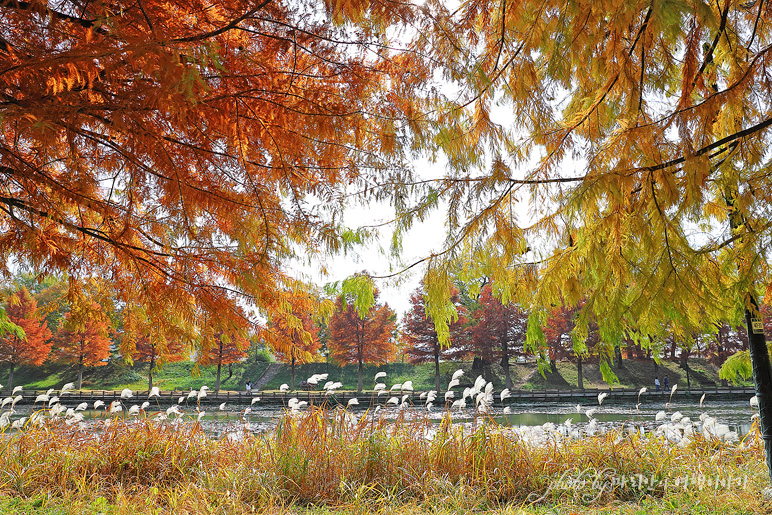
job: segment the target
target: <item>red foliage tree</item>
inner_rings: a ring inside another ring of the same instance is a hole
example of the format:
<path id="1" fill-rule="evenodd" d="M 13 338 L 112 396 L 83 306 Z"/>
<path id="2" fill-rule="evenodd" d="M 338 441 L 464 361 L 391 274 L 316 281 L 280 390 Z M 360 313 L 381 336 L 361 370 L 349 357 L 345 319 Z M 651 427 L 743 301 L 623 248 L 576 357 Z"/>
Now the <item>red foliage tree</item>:
<path id="1" fill-rule="evenodd" d="M 479 306 L 474 315 L 475 319 L 474 325 L 471 331 L 471 342 L 476 354 L 488 363 L 499 361 L 504 369 L 505 375 L 506 388 L 512 388 L 512 383 L 509 366 L 511 357 L 524 355 L 524 351 L 528 314 L 516 304 L 505 305 L 493 294 L 490 283 L 483 288 L 479 300 Z"/>
<path id="2" fill-rule="evenodd" d="M 50 353 L 52 344 L 51 340 L 52 336 L 43 317 L 39 315 L 36 302 L 26 288 L 22 287 L 10 296 L 6 304 L 6 313 L 9 320 L 21 328 L 24 332 L 24 336 L 10 332 L 3 334 L 0 338 L 0 362 L 8 363 L 10 367 L 8 383 L 9 391 L 13 386 L 13 379 L 15 367 L 20 364 L 38 366 L 46 360 Z"/>
<path id="3" fill-rule="evenodd" d="M 435 365 L 435 389 L 440 392 L 440 372 L 439 365 L 440 359 L 457 360 L 462 358 L 469 353 L 468 333 L 466 329 L 467 319 L 467 311 L 465 306 L 461 305 L 457 288 L 452 293 L 452 301 L 455 305 L 458 313 L 458 319 L 449 325 L 450 335 L 450 346 L 443 349 L 440 344 L 433 320 L 426 314 L 425 303 L 423 284 L 411 294 L 411 309 L 404 315 L 402 336 L 406 346 L 404 351 L 411 363 L 423 363 L 433 361 Z"/>
<path id="4" fill-rule="evenodd" d="M 330 347 L 332 358 L 344 364 L 358 363 L 358 392 L 362 391 L 363 363 L 384 363 L 394 358 L 397 349 L 394 333 L 396 329 L 396 313 L 386 304 L 381 305 L 377 301 L 380 292 L 374 290 L 374 304 L 362 318 L 354 305 L 354 300 L 348 296 L 339 297 L 337 303 L 339 307 L 330 320 Z"/>
<path id="5" fill-rule="evenodd" d="M 157 368 L 161 367 L 167 363 L 182 361 L 185 357 L 185 346 L 183 342 L 175 338 L 169 338 L 143 335 L 137 338 L 134 343 L 135 349 L 133 356 L 134 361 L 141 362 L 149 364 L 148 378 L 148 390 L 152 389 L 153 385 L 153 375 Z"/>
<path id="6" fill-rule="evenodd" d="M 591 320 L 588 324 L 587 335 L 583 345 L 576 347 L 571 334 L 576 325 L 576 318 L 579 307 L 562 305 L 564 306 L 554 308 L 548 315 L 544 330 L 544 334 L 549 351 L 550 365 L 552 372 L 557 372 L 556 363 L 557 359 L 575 359 L 577 367 L 577 387 L 583 390 L 583 370 L 582 366 L 585 359 L 594 352 L 597 352 L 600 337 L 597 324 Z M 602 370 L 609 370 L 605 364 L 601 363 Z"/>
<path id="7" fill-rule="evenodd" d="M 197 361 L 198 365 L 207 366 L 217 365 L 217 370 L 214 391 L 219 392 L 221 381 L 221 372 L 223 364 L 229 366 L 246 358 L 248 354 L 243 350 L 249 348 L 249 341 L 245 338 L 241 336 L 231 337 L 222 333 L 213 337 L 206 337 L 211 340 L 202 344 L 202 351 L 198 354 Z M 232 369 L 228 368 L 230 373 L 226 381 L 232 377 Z"/>
<path id="8" fill-rule="evenodd" d="M 80 311 L 70 311 L 65 315 L 54 339 L 55 347 L 55 360 L 62 363 L 76 364 L 78 369 L 77 388 L 81 389 L 82 385 L 83 367 L 104 366 L 110 355 L 112 342 L 109 336 L 110 331 L 109 322 L 106 316 L 84 317 Z M 98 313 L 102 311 L 97 304 L 93 303 L 88 312 Z"/>
<path id="9" fill-rule="evenodd" d="M 575 326 L 576 308 L 564 305 L 553 309 L 549 312 L 545 323 L 544 334 L 548 349 L 550 365 L 552 372 L 557 372 L 556 364 L 556 360 L 568 358 L 571 354 L 573 345 L 571 337 L 571 332 Z"/>

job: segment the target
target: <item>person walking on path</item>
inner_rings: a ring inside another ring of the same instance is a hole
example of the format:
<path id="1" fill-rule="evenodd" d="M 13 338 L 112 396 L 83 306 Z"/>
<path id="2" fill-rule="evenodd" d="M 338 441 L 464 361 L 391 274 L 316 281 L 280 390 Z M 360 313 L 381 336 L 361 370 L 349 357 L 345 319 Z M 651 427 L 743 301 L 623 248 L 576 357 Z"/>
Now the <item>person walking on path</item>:
<path id="1" fill-rule="evenodd" d="M 251 394 L 252 387 L 252 383 L 251 380 L 248 379 L 246 382 L 245 386 L 246 392 L 247 394 Z"/>
<path id="2" fill-rule="evenodd" d="M 656 392 L 660 392 L 661 391 L 660 386 L 660 381 L 658 376 L 656 377 L 655 378 L 654 383 Z"/>
<path id="3" fill-rule="evenodd" d="M 667 391 L 667 390 L 669 387 L 669 381 L 667 375 L 665 375 L 663 379 L 663 391 Z"/>

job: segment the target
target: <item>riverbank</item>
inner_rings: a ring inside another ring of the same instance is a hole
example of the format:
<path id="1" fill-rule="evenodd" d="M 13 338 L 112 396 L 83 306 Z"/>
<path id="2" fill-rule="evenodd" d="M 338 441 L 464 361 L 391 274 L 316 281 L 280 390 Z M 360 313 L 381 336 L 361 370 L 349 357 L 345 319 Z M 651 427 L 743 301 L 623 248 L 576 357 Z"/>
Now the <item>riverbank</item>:
<path id="1" fill-rule="evenodd" d="M 686 373 L 675 361 L 663 360 L 656 368 L 652 360 L 623 360 L 623 368 L 612 368 L 619 381 L 611 385 L 604 382 L 597 363 L 583 364 L 584 388 L 589 389 L 627 388 L 637 390 L 644 386 L 654 391 L 654 377 L 668 375 L 670 386 L 677 384 L 681 390 L 687 389 Z M 542 377 L 535 363 L 517 363 L 509 366 L 514 390 L 532 391 L 553 390 L 573 390 L 578 388 L 575 363 L 558 362 L 556 372 L 548 372 Z M 121 363 L 112 362 L 106 366 L 89 369 L 84 373 L 84 390 L 119 390 L 148 391 L 148 365 L 139 364 L 130 367 Z M 434 364 L 391 363 L 383 365 L 364 365 L 363 389 L 368 390 L 374 386 L 373 376 L 378 372 L 386 372 L 387 376 L 380 380 L 389 386 L 411 380 L 415 391 L 435 390 Z M 163 390 L 174 392 L 188 392 L 206 385 L 213 389 L 217 377 L 213 367 L 196 368 L 191 362 L 169 363 L 154 374 L 154 384 Z M 78 374 L 73 368 L 59 365 L 49 365 L 42 367 L 18 367 L 13 384 L 21 385 L 27 390 L 59 389 L 66 383 L 74 381 Z M 464 369 L 462 385 L 473 382 L 478 375 L 482 375 L 500 390 L 505 386 L 504 368 L 495 363 L 483 369 L 474 369 L 471 362 L 444 362 L 440 364 L 442 390 L 446 388 L 455 370 Z M 314 374 L 328 373 L 329 380 L 341 382 L 343 390 L 357 390 L 357 366 L 340 366 L 324 363 L 296 365 L 295 375 L 296 385 Z M 221 391 L 234 393 L 244 390 L 244 382 L 248 379 L 255 381 L 269 368 L 269 363 L 248 360 L 222 369 Z M 690 359 L 689 381 L 693 390 L 708 389 L 722 386 L 717 367 L 703 359 Z M 285 364 L 262 390 L 278 390 L 282 384 L 291 384 L 291 368 Z M 7 384 L 7 367 L 0 367 L 0 383 Z"/>
<path id="2" fill-rule="evenodd" d="M 116 401 L 129 405 L 151 400 L 151 404 L 166 407 L 171 405 L 216 406 L 224 403 L 228 406 L 251 406 L 259 402 L 259 406 L 287 406 L 292 398 L 307 402 L 308 406 L 347 406 L 349 401 L 356 399 L 359 410 L 386 404 L 390 397 L 395 396 L 403 403 L 416 406 L 424 405 L 427 391 L 395 391 L 381 397 L 373 389 L 358 393 L 352 390 L 339 390 L 330 395 L 319 388 L 314 390 L 283 392 L 275 390 L 246 393 L 242 391 L 222 391 L 218 393 L 210 392 L 199 398 L 196 392 L 186 395 L 176 391 L 159 391 L 151 398 L 148 390 L 71 390 L 60 397 L 59 402 L 75 405 L 85 402 L 92 406 L 100 400 L 105 407 Z M 509 395 L 504 401 L 500 401 L 500 391 L 495 391 L 496 402 L 502 405 L 559 402 L 576 402 L 582 404 L 597 404 L 599 395 L 605 394 L 604 404 L 623 403 L 634 405 L 641 400 L 640 390 L 625 388 L 606 389 L 576 389 L 510 390 Z M 747 400 L 755 395 L 755 389 L 749 386 L 731 387 L 714 387 L 705 388 L 684 388 L 666 392 L 647 391 L 643 397 L 645 401 L 658 400 L 664 402 L 683 400 L 697 401 L 705 395 L 712 400 Z M 15 402 L 15 406 L 28 406 L 37 403 L 41 408 L 46 404 L 46 400 L 36 400 L 48 392 L 41 390 L 22 390 L 17 394 L 20 398 Z M 442 390 L 433 405 L 440 407 L 445 405 Z M 460 398 L 462 392 L 457 387 L 452 398 L 447 403 L 449 407 L 453 399 Z"/>

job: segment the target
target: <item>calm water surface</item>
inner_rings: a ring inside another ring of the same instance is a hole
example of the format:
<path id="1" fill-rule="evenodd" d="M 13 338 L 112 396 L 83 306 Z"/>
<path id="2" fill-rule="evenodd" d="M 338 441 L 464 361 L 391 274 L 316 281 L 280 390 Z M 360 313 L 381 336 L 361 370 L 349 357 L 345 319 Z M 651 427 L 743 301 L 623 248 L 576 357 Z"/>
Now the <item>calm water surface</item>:
<path id="1" fill-rule="evenodd" d="M 741 437 L 751 429 L 751 417 L 754 413 L 748 399 L 705 401 L 701 410 L 698 401 L 686 400 L 675 400 L 669 405 L 663 400 L 647 400 L 645 393 L 639 408 L 634 405 L 607 401 L 600 407 L 597 402 L 585 402 L 580 404 L 578 413 L 576 402 L 548 402 L 527 404 L 521 403 L 508 405 L 510 412 L 505 413 L 499 401 L 489 415 L 498 424 L 516 427 L 539 426 L 549 423 L 557 425 L 564 424 L 570 419 L 572 424 L 588 423 L 587 410 L 595 410 L 593 414 L 600 430 L 640 427 L 650 430 L 662 424 L 654 419 L 659 411 L 666 411 L 668 421 L 673 413 L 677 412 L 697 423 L 702 413 L 715 418 L 720 423 L 726 424 Z M 231 432 L 236 428 L 255 433 L 265 432 L 273 428 L 286 410 L 282 407 L 261 407 L 255 403 L 250 414 L 244 414 L 243 408 L 237 411 L 235 405 L 220 412 L 216 406 L 201 406 L 205 413 L 201 420 L 202 427 L 214 437 Z M 422 407 L 416 406 L 401 410 L 395 407 L 381 408 L 375 416 L 396 419 L 399 415 L 411 420 L 419 418 L 438 423 L 446 413 L 443 408 L 435 408 L 428 412 Z M 476 419 L 474 410 L 468 408 L 462 411 L 457 409 L 451 411 L 452 418 L 459 423 L 470 423 Z M 107 417 L 103 409 L 82 412 L 88 421 Z M 184 418 L 189 419 L 197 417 L 196 406 L 180 406 Z M 19 407 L 12 420 L 30 415 L 30 407 Z M 373 415 L 373 410 L 350 409 L 355 416 Z M 153 417 L 166 411 L 151 406 L 145 415 Z M 112 417 L 127 417 L 126 413 L 132 404 L 125 404 L 123 412 Z"/>

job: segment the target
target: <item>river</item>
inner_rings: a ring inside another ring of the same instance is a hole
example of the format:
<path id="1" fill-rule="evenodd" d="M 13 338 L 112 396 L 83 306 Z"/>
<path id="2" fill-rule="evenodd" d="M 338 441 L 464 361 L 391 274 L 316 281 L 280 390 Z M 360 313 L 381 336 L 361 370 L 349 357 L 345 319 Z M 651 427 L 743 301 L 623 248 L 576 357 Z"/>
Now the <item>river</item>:
<path id="1" fill-rule="evenodd" d="M 450 413 L 455 423 L 470 424 L 483 418 L 502 425 L 521 428 L 547 425 L 564 426 L 568 425 L 579 426 L 589 422 L 588 411 L 596 420 L 595 424 L 599 430 L 642 428 L 652 430 L 666 422 L 677 412 L 697 423 L 703 414 L 715 418 L 718 423 L 725 424 L 741 438 L 751 429 L 754 410 L 747 399 L 739 400 L 706 400 L 701 408 L 698 402 L 689 399 L 675 400 L 669 404 L 662 398 L 648 400 L 644 395 L 640 406 L 612 401 L 599 406 L 597 402 L 586 402 L 578 405 L 574 402 L 547 402 L 510 404 L 506 409 L 499 402 L 485 415 L 478 414 L 472 409 L 452 409 Z M 261 407 L 258 402 L 248 410 L 225 409 L 219 411 L 216 406 L 201 407 L 204 412 L 200 417 L 201 426 L 215 438 L 231 432 L 236 428 L 254 433 L 266 432 L 275 426 L 278 420 L 287 410 L 282 407 Z M 446 414 L 445 408 L 435 408 L 427 412 L 422 406 L 404 407 L 383 407 L 377 410 L 355 409 L 348 410 L 355 416 L 376 416 L 391 419 L 403 417 L 409 420 L 424 419 L 431 423 L 438 423 Z M 108 415 L 104 409 L 81 411 L 86 423 L 108 417 L 128 417 L 129 404 L 119 413 Z M 183 419 L 198 419 L 198 412 L 195 406 L 180 406 Z M 157 417 L 166 415 L 166 410 L 151 406 L 139 416 Z M 30 415 L 30 407 L 18 407 L 11 417 L 11 422 Z M 666 419 L 656 421 L 659 412 L 664 412 Z"/>

